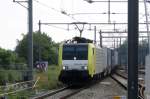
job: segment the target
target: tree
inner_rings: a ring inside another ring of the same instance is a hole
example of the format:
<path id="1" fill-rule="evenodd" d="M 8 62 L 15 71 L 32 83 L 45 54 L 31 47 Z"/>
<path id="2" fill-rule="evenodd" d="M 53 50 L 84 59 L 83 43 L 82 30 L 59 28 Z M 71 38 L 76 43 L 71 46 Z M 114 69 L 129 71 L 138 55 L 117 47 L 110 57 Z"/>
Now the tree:
<path id="1" fill-rule="evenodd" d="M 57 64 L 57 54 L 56 50 L 58 46 L 58 44 L 57 44 L 53 41 L 52 41 L 51 37 L 50 37 L 45 33 L 34 32 L 33 35 L 33 58 L 34 63 L 37 61 L 41 60 L 42 61 L 48 61 L 50 65 L 51 64 Z M 23 39 L 19 41 L 18 39 L 18 45 L 17 45 L 15 50 L 18 56 L 24 58 L 26 63 L 27 63 L 27 54 L 28 56 L 27 50 L 28 46 L 27 45 L 27 35 L 23 35 Z"/>
<path id="2" fill-rule="evenodd" d="M 138 63 L 141 65 L 145 65 L 145 57 L 148 53 L 148 42 L 146 40 L 142 40 L 139 44 L 138 55 L 139 56 L 138 59 Z"/>
<path id="3" fill-rule="evenodd" d="M 6 69 L 13 68 L 8 65 L 15 64 L 16 59 L 16 55 L 13 51 L 7 50 L 0 48 L 0 66 L 1 64 L 0 68 L 1 66 L 2 68 Z"/>
<path id="4" fill-rule="evenodd" d="M 119 59 L 119 63 L 120 61 L 122 65 L 127 65 L 127 59 L 128 51 L 127 53 L 128 48 L 127 50 L 128 46 L 128 43 L 126 39 L 123 44 L 118 48 L 120 50 L 118 50 L 120 58 Z"/>
<path id="5" fill-rule="evenodd" d="M 148 42 L 145 40 L 139 42 L 138 51 L 138 64 L 141 65 L 145 65 L 145 57 L 148 53 Z M 121 64 L 123 65 L 127 65 L 127 61 L 128 49 L 128 42 L 126 39 L 123 44 L 118 48 L 120 59 L 119 57 L 119 62 L 121 59 Z"/>

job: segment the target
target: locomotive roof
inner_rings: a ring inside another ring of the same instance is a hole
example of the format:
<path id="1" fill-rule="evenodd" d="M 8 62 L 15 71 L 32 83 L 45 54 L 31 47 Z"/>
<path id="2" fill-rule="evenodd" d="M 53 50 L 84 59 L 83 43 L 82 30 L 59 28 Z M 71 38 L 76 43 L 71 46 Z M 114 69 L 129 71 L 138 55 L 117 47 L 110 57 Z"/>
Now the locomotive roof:
<path id="1" fill-rule="evenodd" d="M 65 43 L 62 45 L 88 45 L 90 43 Z M 92 44 L 91 42 L 90 44 Z"/>

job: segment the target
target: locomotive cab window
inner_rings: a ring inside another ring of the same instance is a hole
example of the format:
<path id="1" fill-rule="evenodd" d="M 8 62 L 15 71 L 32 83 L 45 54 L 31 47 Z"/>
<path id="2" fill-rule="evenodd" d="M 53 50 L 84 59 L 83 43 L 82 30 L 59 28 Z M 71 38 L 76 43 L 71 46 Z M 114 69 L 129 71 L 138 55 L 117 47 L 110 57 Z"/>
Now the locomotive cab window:
<path id="1" fill-rule="evenodd" d="M 64 46 L 63 49 L 63 59 L 66 60 L 73 60 L 75 56 L 74 54 L 75 52 L 75 47 L 71 46 Z"/>
<path id="2" fill-rule="evenodd" d="M 87 46 L 77 46 L 76 48 L 76 52 L 77 60 L 87 60 L 87 55 L 88 57 L 87 53 L 88 55 L 88 50 Z"/>
<path id="3" fill-rule="evenodd" d="M 88 49 L 87 45 L 74 45 L 70 46 L 72 45 L 67 46 L 69 45 L 64 45 L 63 48 L 63 60 L 74 60 L 74 57 L 76 57 L 76 60 L 87 60 L 88 54 Z"/>

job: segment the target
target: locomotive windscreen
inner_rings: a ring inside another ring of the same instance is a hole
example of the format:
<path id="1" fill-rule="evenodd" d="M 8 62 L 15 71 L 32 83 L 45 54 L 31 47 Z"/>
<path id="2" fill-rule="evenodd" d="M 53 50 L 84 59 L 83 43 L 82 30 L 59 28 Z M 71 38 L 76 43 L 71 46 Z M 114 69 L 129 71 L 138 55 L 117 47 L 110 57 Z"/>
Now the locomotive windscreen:
<path id="1" fill-rule="evenodd" d="M 87 60 L 88 56 L 88 46 L 86 45 L 64 45 L 63 48 L 63 60 L 74 60 L 75 57 L 76 59 L 77 60 Z"/>

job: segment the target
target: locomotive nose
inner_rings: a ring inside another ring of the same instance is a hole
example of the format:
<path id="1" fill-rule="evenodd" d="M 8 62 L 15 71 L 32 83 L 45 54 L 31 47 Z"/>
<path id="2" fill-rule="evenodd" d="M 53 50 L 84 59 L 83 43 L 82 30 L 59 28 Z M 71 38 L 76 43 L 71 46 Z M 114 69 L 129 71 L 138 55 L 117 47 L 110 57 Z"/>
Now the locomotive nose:
<path id="1" fill-rule="evenodd" d="M 78 70 L 82 71 L 83 70 L 87 70 L 88 66 L 87 68 L 88 64 L 88 60 L 64 60 L 62 61 L 63 67 L 63 69 L 66 70 Z"/>

